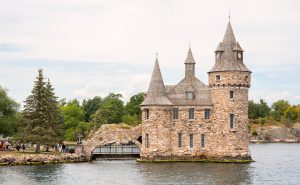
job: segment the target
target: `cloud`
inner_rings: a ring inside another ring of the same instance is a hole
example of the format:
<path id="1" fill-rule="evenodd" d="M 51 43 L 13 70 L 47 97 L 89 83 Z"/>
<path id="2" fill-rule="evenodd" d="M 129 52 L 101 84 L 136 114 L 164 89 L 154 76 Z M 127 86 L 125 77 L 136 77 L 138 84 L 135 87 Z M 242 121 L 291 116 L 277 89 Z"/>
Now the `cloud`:
<path id="1" fill-rule="evenodd" d="M 289 91 L 279 91 L 275 92 L 269 92 L 266 94 L 256 94 L 253 96 L 251 97 L 256 97 L 253 99 L 257 102 L 260 100 L 258 99 L 263 99 L 270 105 L 271 105 L 275 102 L 279 100 L 286 100 L 290 102 L 292 104 L 299 104 L 299 102 L 300 96 L 296 94 Z"/>
<path id="2" fill-rule="evenodd" d="M 231 9 L 231 22 L 237 39 L 245 51 L 244 61 L 248 68 L 252 70 L 253 84 L 250 90 L 250 99 L 266 98 L 270 101 L 276 97 L 285 97 L 296 103 L 300 103 L 299 95 L 300 91 L 298 79 L 300 72 L 299 62 L 300 38 L 298 34 L 300 30 L 300 2 L 295 0 L 287 1 L 274 1 L 270 0 L 262 1 L 257 0 L 241 2 L 238 0 L 220 1 L 215 0 L 209 1 L 192 0 L 188 1 L 177 0 L 169 1 L 142 1 L 134 0 L 128 1 L 118 0 L 114 1 L 104 0 L 75 0 L 71 3 L 66 0 L 46 0 L 42 1 L 30 0 L 12 0 L 1 2 L 0 11 L 0 74 L 1 84 L 10 90 L 10 94 L 21 103 L 30 92 L 37 68 L 43 68 L 53 84 L 58 95 L 69 99 L 75 97 L 82 98 L 97 95 L 105 96 L 108 92 L 121 92 L 127 100 L 135 93 L 147 90 L 149 80 L 154 63 L 155 52 L 159 52 L 159 60 L 165 84 L 175 84 L 183 77 L 184 63 L 187 52 L 189 40 L 193 43 L 192 48 L 197 64 L 197 76 L 206 83 L 207 73 L 214 64 L 214 51 L 224 35 L 227 22 L 228 10 Z"/>

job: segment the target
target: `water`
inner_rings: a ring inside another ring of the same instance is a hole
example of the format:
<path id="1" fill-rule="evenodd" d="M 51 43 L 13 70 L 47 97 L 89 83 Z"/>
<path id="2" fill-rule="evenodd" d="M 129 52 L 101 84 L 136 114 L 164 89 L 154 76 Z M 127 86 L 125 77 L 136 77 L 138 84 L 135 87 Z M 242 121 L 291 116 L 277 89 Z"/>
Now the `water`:
<path id="1" fill-rule="evenodd" d="M 248 164 L 233 164 L 211 163 L 138 163 L 134 161 L 94 161 L 90 163 L 80 163 L 36 166 L 12 166 L 0 167 L 0 184 L 10 185 L 11 184 L 15 185 L 20 184 L 24 185 L 45 184 L 62 184 L 66 185 L 73 184 L 82 184 L 86 185 L 99 184 L 128 185 L 159 184 L 163 185 L 170 184 L 236 184 L 300 184 L 300 144 L 255 144 L 250 146 L 253 158 L 257 162 Z"/>

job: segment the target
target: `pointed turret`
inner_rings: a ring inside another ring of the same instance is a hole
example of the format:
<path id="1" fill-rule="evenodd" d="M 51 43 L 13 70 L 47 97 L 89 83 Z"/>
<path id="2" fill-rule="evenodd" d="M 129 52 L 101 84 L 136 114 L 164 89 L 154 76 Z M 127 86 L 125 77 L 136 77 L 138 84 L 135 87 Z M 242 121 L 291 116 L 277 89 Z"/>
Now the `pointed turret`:
<path id="1" fill-rule="evenodd" d="M 246 71 L 250 72 L 250 70 L 244 65 L 243 60 L 243 50 L 240 45 L 236 40 L 234 34 L 230 21 L 229 21 L 227 25 L 226 31 L 223 40 L 218 46 L 215 52 L 216 54 L 215 60 L 216 60 L 215 64 L 211 70 L 208 72 L 227 71 Z"/>
<path id="2" fill-rule="evenodd" d="M 188 52 L 185 62 L 185 64 L 191 63 L 189 64 L 195 64 L 195 61 L 192 53 L 191 48 L 189 48 Z"/>
<path id="3" fill-rule="evenodd" d="M 191 48 L 189 48 L 187 56 L 185 62 L 185 77 L 195 77 L 195 61 L 192 53 Z"/>
<path id="4" fill-rule="evenodd" d="M 233 31 L 230 21 L 229 21 L 227 25 L 226 31 L 223 39 L 223 43 L 235 43 L 236 41 Z"/>
<path id="5" fill-rule="evenodd" d="M 153 71 L 152 76 L 148 90 L 145 100 L 143 101 L 141 105 L 144 106 L 167 105 L 173 105 L 173 104 L 169 99 L 166 92 L 165 87 L 161 73 L 157 57 L 156 59 L 155 64 Z"/>

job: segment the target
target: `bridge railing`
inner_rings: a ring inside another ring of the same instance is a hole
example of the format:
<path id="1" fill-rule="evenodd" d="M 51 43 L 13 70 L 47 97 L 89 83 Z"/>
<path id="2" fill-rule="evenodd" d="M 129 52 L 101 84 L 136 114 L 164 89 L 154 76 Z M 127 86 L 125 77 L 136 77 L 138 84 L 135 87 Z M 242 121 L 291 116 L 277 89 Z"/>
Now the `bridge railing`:
<path id="1" fill-rule="evenodd" d="M 92 154 L 122 154 L 120 155 L 127 154 L 140 154 L 140 150 L 138 146 L 134 145 L 111 145 L 107 146 L 103 146 L 97 147 L 93 150 Z"/>

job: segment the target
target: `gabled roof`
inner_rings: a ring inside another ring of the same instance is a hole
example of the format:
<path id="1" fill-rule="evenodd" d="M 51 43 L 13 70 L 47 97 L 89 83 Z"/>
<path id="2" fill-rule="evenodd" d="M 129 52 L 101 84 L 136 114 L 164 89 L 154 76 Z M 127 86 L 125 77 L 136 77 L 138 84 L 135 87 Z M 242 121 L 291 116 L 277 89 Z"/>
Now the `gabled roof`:
<path id="1" fill-rule="evenodd" d="M 185 106 L 208 106 L 213 104 L 210 95 L 209 91 L 209 87 L 195 77 L 191 78 L 185 78 L 178 83 L 177 85 L 173 86 L 167 86 L 167 94 L 169 98 L 175 106 L 180 106 L 178 105 Z M 194 99 L 192 100 L 188 100 L 186 94 L 188 92 L 193 92 L 194 94 Z"/>
<path id="2" fill-rule="evenodd" d="M 217 61 L 213 67 L 209 72 L 226 71 L 246 71 L 251 72 L 245 65 L 242 61 L 237 61 L 234 51 L 239 51 L 243 52 L 243 50 L 240 45 L 236 40 L 233 31 L 230 21 L 228 23 L 225 34 L 223 40 L 218 46 L 215 52 L 222 52 L 221 59 Z"/>
<path id="3" fill-rule="evenodd" d="M 144 101 L 143 101 L 141 105 L 143 106 L 160 105 L 173 105 L 173 104 L 169 99 L 166 92 L 163 80 L 160 69 L 157 57 L 155 63 L 155 65 L 153 71 L 152 76 L 148 90 L 147 94 Z"/>

